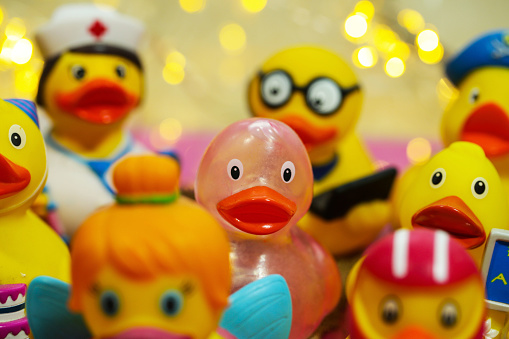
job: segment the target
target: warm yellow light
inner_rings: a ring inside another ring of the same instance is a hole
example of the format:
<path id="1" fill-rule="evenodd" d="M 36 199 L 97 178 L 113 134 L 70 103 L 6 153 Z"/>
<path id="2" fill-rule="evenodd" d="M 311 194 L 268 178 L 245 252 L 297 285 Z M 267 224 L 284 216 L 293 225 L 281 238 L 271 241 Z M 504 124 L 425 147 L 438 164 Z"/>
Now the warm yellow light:
<path id="1" fill-rule="evenodd" d="M 389 45 L 387 50 L 386 53 L 391 57 L 397 57 L 405 61 L 409 58 L 411 51 L 410 52 L 410 47 L 404 42 L 400 40 L 396 40 L 391 44 Z"/>
<path id="2" fill-rule="evenodd" d="M 397 18 L 398 22 L 401 26 L 406 28 L 410 33 L 415 34 L 419 32 L 424 29 L 425 23 L 424 19 L 420 13 L 414 10 L 410 9 L 402 9 L 398 14 Z"/>
<path id="3" fill-rule="evenodd" d="M 416 39 L 416 43 L 419 48 L 424 51 L 428 52 L 433 50 L 438 47 L 439 43 L 439 39 L 438 35 L 435 31 L 428 29 L 422 31 L 417 35 Z"/>
<path id="4" fill-rule="evenodd" d="M 250 12 L 254 13 L 259 12 L 264 9 L 267 3 L 267 0 L 242 0 L 242 4 L 245 9 L 249 12 Z"/>
<path id="5" fill-rule="evenodd" d="M 242 51 L 245 46 L 246 42 L 246 35 L 244 29 L 240 25 L 233 23 L 223 26 L 219 34 L 220 43 L 224 49 L 230 52 L 238 52 Z"/>
<path id="6" fill-rule="evenodd" d="M 386 62 L 385 67 L 385 71 L 388 76 L 395 78 L 400 76 L 404 73 L 405 69 L 405 65 L 404 61 L 397 57 L 393 57 Z"/>
<path id="7" fill-rule="evenodd" d="M 186 64 L 186 60 L 185 56 L 181 53 L 177 51 L 173 51 L 169 53 L 166 59 L 166 63 L 176 63 L 182 66 L 182 68 L 185 68 Z"/>
<path id="8" fill-rule="evenodd" d="M 22 38 L 25 34 L 26 32 L 26 28 L 24 22 L 19 18 L 14 18 L 9 21 L 9 22 L 5 30 L 5 34 L 9 40 L 18 40 Z"/>
<path id="9" fill-rule="evenodd" d="M 426 161 L 430 158 L 432 150 L 431 145 L 429 141 L 423 138 L 414 138 L 408 143 L 406 151 L 408 160 L 413 164 L 421 163 Z"/>
<path id="10" fill-rule="evenodd" d="M 353 54 L 353 60 L 356 65 L 363 68 L 367 68 L 371 67 L 375 65 L 378 59 L 378 56 L 376 51 L 373 47 L 367 46 L 363 46 L 365 47 L 358 48 Z"/>
<path id="11" fill-rule="evenodd" d="M 3 10 L 0 6 L 0 24 L 3 22 L 4 14 Z"/>
<path id="12" fill-rule="evenodd" d="M 121 0 L 93 0 L 93 2 L 97 5 L 105 5 L 114 8 L 118 8 L 120 1 Z"/>
<path id="13" fill-rule="evenodd" d="M 33 46 L 32 48 L 32 43 L 27 39 L 21 39 L 16 42 L 16 43 L 12 49 L 11 54 L 10 56 L 12 61 L 17 64 L 24 64 L 28 62 L 32 56 Z"/>
<path id="14" fill-rule="evenodd" d="M 187 12 L 192 13 L 197 12 L 201 10 L 205 7 L 205 0 L 179 0 L 180 5 L 183 10 Z"/>
<path id="15" fill-rule="evenodd" d="M 367 31 L 368 26 L 367 22 L 366 17 L 361 14 L 355 14 L 347 18 L 344 25 L 346 34 L 351 37 L 355 38 L 359 38 L 363 36 Z"/>
<path id="16" fill-rule="evenodd" d="M 456 99 L 458 94 L 458 90 L 445 78 L 441 78 L 437 84 L 436 89 L 438 95 L 439 103 L 442 109 L 445 109 L 447 106 L 451 101 Z"/>
<path id="17" fill-rule="evenodd" d="M 374 41 L 376 48 L 382 52 L 387 53 L 395 47 L 393 46 L 399 39 L 398 35 L 394 32 L 387 26 L 383 25 L 377 25 L 374 29 Z"/>
<path id="18" fill-rule="evenodd" d="M 35 98 L 37 91 L 39 80 L 40 75 L 44 62 L 42 59 L 32 58 L 30 62 L 26 64 L 19 66 L 15 68 L 14 77 L 14 87 L 16 91 L 16 95 L 19 96 L 29 98 Z"/>
<path id="19" fill-rule="evenodd" d="M 418 50 L 418 54 L 420 59 L 425 63 L 430 64 L 435 64 L 441 61 L 443 57 L 444 53 L 444 50 L 442 44 L 438 43 L 440 44 L 434 49 L 430 51 L 424 51 L 421 49 Z"/>
<path id="20" fill-rule="evenodd" d="M 177 120 L 173 118 L 168 118 L 161 122 L 159 126 L 159 132 L 161 137 L 167 141 L 174 141 L 178 139 L 181 135 L 182 133 L 182 127 L 181 123 Z"/>
<path id="21" fill-rule="evenodd" d="M 175 62 L 171 62 L 167 64 L 166 65 L 163 70 L 163 77 L 166 82 L 170 84 L 175 85 L 180 83 L 184 80 L 185 74 L 184 68 L 179 64 Z"/>
<path id="22" fill-rule="evenodd" d="M 373 5 L 370 1 L 364 0 L 363 1 L 359 1 L 356 5 L 354 11 L 356 13 L 361 13 L 365 16 L 367 20 L 370 20 L 374 15 L 375 10 Z"/>

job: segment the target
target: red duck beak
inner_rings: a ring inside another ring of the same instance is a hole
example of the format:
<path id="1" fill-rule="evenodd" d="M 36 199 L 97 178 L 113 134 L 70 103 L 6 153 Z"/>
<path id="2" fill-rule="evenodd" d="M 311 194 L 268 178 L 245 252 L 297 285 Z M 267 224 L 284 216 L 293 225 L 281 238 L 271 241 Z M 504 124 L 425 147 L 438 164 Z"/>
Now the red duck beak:
<path id="1" fill-rule="evenodd" d="M 23 167 L 19 166 L 8 159 L 4 156 L 0 154 L 0 199 L 6 198 L 15 194 L 21 191 L 27 187 L 30 182 L 31 177 L 29 171 Z"/>
<path id="2" fill-rule="evenodd" d="M 115 122 L 119 120 L 129 113 L 139 103 L 139 97 L 126 91 L 123 87 L 109 80 L 99 78 L 87 82 L 77 89 L 71 92 L 61 93 L 56 94 L 56 101 L 58 106 L 63 110 L 81 119 L 92 123 L 101 124 L 107 124 Z"/>
<path id="3" fill-rule="evenodd" d="M 434 229 L 440 229 L 447 232 L 458 241 L 467 249 L 475 248 L 483 244 L 487 238 L 482 224 L 471 209 L 459 198 L 455 196 L 448 196 L 425 207 L 413 215 L 411 224 L 415 227 L 424 227 Z"/>
<path id="4" fill-rule="evenodd" d="M 337 128 L 330 126 L 321 127 L 312 125 L 310 122 L 304 119 L 297 115 L 290 114 L 289 116 L 285 116 L 279 120 L 281 121 L 289 126 L 297 133 L 301 140 L 304 144 L 307 150 L 331 140 L 335 138 L 338 133 Z"/>
<path id="5" fill-rule="evenodd" d="M 417 326 L 410 326 L 405 328 L 390 339 L 439 339 L 439 338 L 426 330 L 421 328 Z"/>
<path id="6" fill-rule="evenodd" d="M 241 191 L 224 199 L 218 203 L 216 207 L 221 216 L 227 221 L 235 227 L 244 232 L 256 235 L 266 235 L 274 233 L 286 226 L 296 211 L 297 207 L 295 203 L 269 187 L 261 186 L 257 186 Z"/>
<path id="7" fill-rule="evenodd" d="M 461 135 L 461 140 L 472 142 L 481 146 L 488 157 L 495 157 L 509 153 L 509 118 L 506 113 L 501 107 L 494 103 L 488 103 L 477 107 L 469 117 L 465 123 Z"/>

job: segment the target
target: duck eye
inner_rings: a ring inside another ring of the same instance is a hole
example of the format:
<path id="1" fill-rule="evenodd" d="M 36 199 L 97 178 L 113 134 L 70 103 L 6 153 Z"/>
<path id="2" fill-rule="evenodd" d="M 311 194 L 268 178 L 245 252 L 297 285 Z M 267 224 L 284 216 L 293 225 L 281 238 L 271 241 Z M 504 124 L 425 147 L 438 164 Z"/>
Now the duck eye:
<path id="1" fill-rule="evenodd" d="M 336 83 L 332 80 L 327 78 L 321 78 L 312 82 L 308 90 L 306 99 L 308 104 L 312 110 L 319 114 L 326 115 L 331 114 L 338 110 L 342 100 L 342 94 L 340 89 Z"/>
<path id="2" fill-rule="evenodd" d="M 265 75 L 264 75 L 261 81 L 261 96 L 264 103 L 268 106 L 274 108 L 281 107 L 289 100 L 292 93 L 292 81 L 288 74 L 282 71 L 274 71 Z"/>
<path id="3" fill-rule="evenodd" d="M 387 324 L 391 325 L 397 322 L 401 314 L 402 310 L 398 298 L 394 296 L 391 296 L 383 300 L 381 310 L 381 320 Z"/>
<path id="4" fill-rule="evenodd" d="M 125 78 L 126 74 L 126 70 L 125 66 L 121 65 L 118 65 L 115 70 L 116 73 L 119 78 Z"/>
<path id="5" fill-rule="evenodd" d="M 71 72 L 72 74 L 75 79 L 80 80 L 85 77 L 86 73 L 86 70 L 80 65 L 74 65 L 73 67 L 72 65 Z"/>
<path id="6" fill-rule="evenodd" d="M 459 318 L 459 313 L 457 305 L 453 302 L 452 301 L 448 301 L 441 307 L 440 314 L 440 322 L 444 328 L 451 328 L 455 326 L 458 322 Z"/>
<path id="7" fill-rule="evenodd" d="M 100 306 L 105 315 L 111 317 L 115 316 L 118 312 L 120 308 L 120 301 L 118 296 L 115 292 L 111 291 L 106 291 L 101 294 L 100 299 Z"/>
<path id="8" fill-rule="evenodd" d="M 438 188 L 442 186 L 445 181 L 446 177 L 446 173 L 444 169 L 442 168 L 437 168 L 433 173 L 430 180 L 430 184 L 432 188 Z"/>
<path id="9" fill-rule="evenodd" d="M 474 197 L 478 199 L 482 199 L 487 195 L 488 191 L 488 185 L 487 180 L 481 177 L 478 177 L 472 181 L 471 190 Z"/>
<path id="10" fill-rule="evenodd" d="M 233 159 L 228 163 L 227 170 L 228 174 L 231 179 L 233 180 L 237 180 L 241 178 L 243 173 L 243 165 L 241 161 L 237 159 Z"/>
<path id="11" fill-rule="evenodd" d="M 9 132 L 9 140 L 12 146 L 17 149 L 21 149 L 25 147 L 26 141 L 26 135 L 22 127 L 16 124 L 10 127 Z"/>
<path id="12" fill-rule="evenodd" d="M 165 292 L 162 296 L 160 300 L 160 305 L 161 309 L 166 315 L 170 316 L 174 316 L 178 315 L 181 311 L 183 306 L 183 297 L 182 293 L 176 290 L 170 290 Z"/>
<path id="13" fill-rule="evenodd" d="M 469 95 L 469 102 L 470 104 L 474 104 L 478 99 L 480 94 L 480 91 L 478 87 L 473 87 Z"/>
<path id="14" fill-rule="evenodd" d="M 295 173 L 295 165 L 290 161 L 286 161 L 283 165 L 281 169 L 281 177 L 284 182 L 289 183 L 294 179 Z"/>

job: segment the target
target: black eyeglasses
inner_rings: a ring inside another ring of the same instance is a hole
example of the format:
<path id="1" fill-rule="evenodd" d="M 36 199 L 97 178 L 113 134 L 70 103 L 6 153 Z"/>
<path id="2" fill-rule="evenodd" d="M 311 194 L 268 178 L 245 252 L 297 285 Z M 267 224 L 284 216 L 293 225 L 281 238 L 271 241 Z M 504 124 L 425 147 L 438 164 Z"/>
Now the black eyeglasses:
<path id="1" fill-rule="evenodd" d="M 314 112 L 320 115 L 329 115 L 335 113 L 341 106 L 345 98 L 351 93 L 360 89 L 359 85 L 355 85 L 346 89 L 342 87 L 329 77 L 317 77 L 310 82 L 304 87 L 296 86 L 288 73 L 282 70 L 275 70 L 265 74 L 262 72 L 259 73 L 260 79 L 260 92 L 263 103 L 271 108 L 278 108 L 283 106 L 288 102 L 295 91 L 301 91 L 305 96 L 307 106 Z"/>

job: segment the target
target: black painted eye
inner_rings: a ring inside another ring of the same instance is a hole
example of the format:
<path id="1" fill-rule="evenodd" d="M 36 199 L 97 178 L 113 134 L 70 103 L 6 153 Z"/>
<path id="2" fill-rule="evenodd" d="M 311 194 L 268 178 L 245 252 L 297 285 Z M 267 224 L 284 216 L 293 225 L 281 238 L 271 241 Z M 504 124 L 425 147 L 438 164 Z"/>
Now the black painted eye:
<path id="1" fill-rule="evenodd" d="M 86 74 L 86 70 L 80 65 L 74 65 L 73 67 L 72 65 L 71 72 L 72 74 L 75 79 L 80 80 L 84 78 Z"/>
<path id="2" fill-rule="evenodd" d="M 479 199 L 483 199 L 487 194 L 489 189 L 487 181 L 483 178 L 481 177 L 477 177 L 477 178 L 473 180 L 471 187 L 472 194 L 473 194 L 475 198 Z"/>
<path id="3" fill-rule="evenodd" d="M 381 319 L 387 324 L 391 325 L 397 322 L 401 315 L 402 309 L 401 305 L 398 298 L 394 296 L 386 297 L 382 302 L 381 307 Z"/>
<path id="4" fill-rule="evenodd" d="M 243 165 L 241 161 L 237 159 L 232 159 L 228 164 L 227 169 L 229 177 L 234 180 L 237 180 L 241 178 L 243 173 Z"/>
<path id="5" fill-rule="evenodd" d="M 116 315 L 119 311 L 120 307 L 120 301 L 118 296 L 115 292 L 111 291 L 106 291 L 101 294 L 100 299 L 100 305 L 102 310 L 105 315 L 112 317 Z"/>
<path id="6" fill-rule="evenodd" d="M 288 183 L 290 182 L 294 179 L 295 175 L 295 167 L 292 161 L 286 161 L 283 165 L 281 169 L 281 178 L 282 178 L 284 182 Z"/>
<path id="7" fill-rule="evenodd" d="M 125 66 L 121 65 L 118 65 L 115 70 L 116 73 L 119 78 L 125 78 L 126 74 L 126 70 Z"/>
<path id="8" fill-rule="evenodd" d="M 25 146 L 26 142 L 26 135 L 22 127 L 16 124 L 10 127 L 9 132 L 9 140 L 12 146 L 17 149 L 21 149 Z"/>
<path id="9" fill-rule="evenodd" d="M 440 322 L 443 327 L 447 328 L 451 328 L 455 326 L 458 322 L 459 318 L 459 312 L 458 307 L 455 302 L 449 301 L 448 301 L 441 307 L 440 314 Z"/>
<path id="10" fill-rule="evenodd" d="M 288 74 L 282 71 L 274 71 L 263 76 L 261 83 L 261 93 L 262 99 L 265 104 L 270 107 L 279 107 L 283 105 L 290 99 L 292 92 L 292 81 Z"/>
<path id="11" fill-rule="evenodd" d="M 479 99 L 480 91 L 478 87 L 473 87 L 469 95 L 469 101 L 472 105 L 473 104 Z"/>
<path id="12" fill-rule="evenodd" d="M 342 94 L 340 89 L 336 83 L 332 80 L 327 78 L 321 78 L 312 82 L 308 89 L 306 99 L 308 104 L 316 113 L 326 115 L 334 113 L 339 107 L 341 103 L 342 99 Z"/>
<path id="13" fill-rule="evenodd" d="M 161 309 L 166 315 L 170 316 L 174 316 L 178 315 L 181 311 L 183 306 L 183 296 L 181 292 L 177 290 L 170 290 L 165 292 L 162 296 L 160 300 L 160 305 Z"/>
<path id="14" fill-rule="evenodd" d="M 432 188 L 438 188 L 444 184 L 446 177 L 446 173 L 444 169 L 442 168 L 437 168 L 433 173 L 430 180 L 430 184 Z"/>

